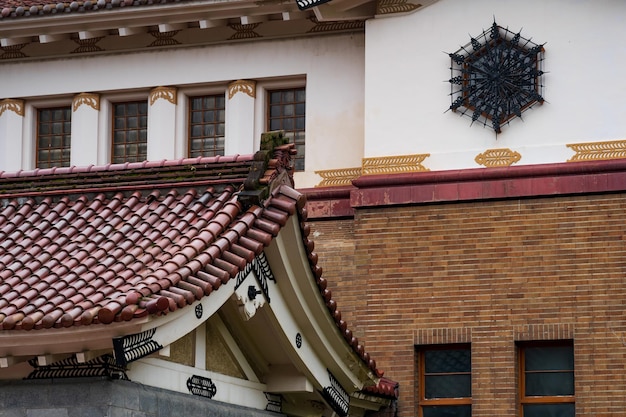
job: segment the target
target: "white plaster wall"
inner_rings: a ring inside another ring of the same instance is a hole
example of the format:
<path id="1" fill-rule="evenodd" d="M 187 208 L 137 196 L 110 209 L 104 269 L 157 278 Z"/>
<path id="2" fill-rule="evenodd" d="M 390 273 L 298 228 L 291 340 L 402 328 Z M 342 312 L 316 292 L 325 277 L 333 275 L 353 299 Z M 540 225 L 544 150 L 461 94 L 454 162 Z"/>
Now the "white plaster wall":
<path id="1" fill-rule="evenodd" d="M 365 157 L 426 153 L 432 154 L 423 162 L 426 167 L 434 170 L 478 167 L 474 157 L 486 149 L 507 148 L 520 152 L 522 157 L 520 164 L 564 162 L 575 154 L 564 144 L 621 139 L 626 138 L 626 79 L 623 75 L 626 62 L 626 2 L 622 0 L 478 0 L 467 1 L 441 0 L 415 13 L 399 17 L 379 18 L 366 22 L 366 72 Z M 471 119 L 445 110 L 450 106 L 450 77 L 448 52 L 454 52 L 462 45 L 469 43 L 470 35 L 478 36 L 493 23 L 494 17 L 500 26 L 507 27 L 515 33 L 521 29 L 522 36 L 538 43 L 545 43 L 545 104 L 522 113 L 523 121 L 518 119 L 505 126 L 497 137 L 491 128 L 476 124 L 470 127 Z"/>
<path id="2" fill-rule="evenodd" d="M 103 93 L 102 100 L 107 101 L 107 93 L 122 93 L 139 89 L 147 91 L 156 86 L 175 86 L 180 88 L 215 83 L 226 83 L 239 79 L 261 80 L 265 78 L 298 76 L 306 82 L 307 95 L 306 144 L 306 172 L 296 174 L 297 187 L 310 187 L 322 180 L 312 171 L 360 165 L 363 153 L 364 75 L 364 34 L 342 34 L 278 40 L 246 42 L 190 48 L 139 52 L 132 54 L 104 55 L 53 60 L 12 63 L 0 63 L 1 82 L 0 87 L 0 98 L 48 98 L 85 92 Z M 256 137 L 250 139 L 258 142 L 260 134 L 265 128 L 263 120 L 255 120 Z M 180 142 L 185 129 L 177 128 L 175 140 Z M 173 154 L 171 158 L 181 157 Z M 100 136 L 107 132 L 103 129 Z"/>

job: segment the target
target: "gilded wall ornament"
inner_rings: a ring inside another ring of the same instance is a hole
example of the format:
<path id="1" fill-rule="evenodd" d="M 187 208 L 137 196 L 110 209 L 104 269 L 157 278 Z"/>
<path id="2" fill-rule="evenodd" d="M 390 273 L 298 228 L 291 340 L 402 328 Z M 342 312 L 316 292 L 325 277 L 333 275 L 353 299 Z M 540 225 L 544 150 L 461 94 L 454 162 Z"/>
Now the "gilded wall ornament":
<path id="1" fill-rule="evenodd" d="M 149 97 L 149 103 L 151 107 L 158 99 L 163 99 L 169 102 L 174 105 L 178 104 L 177 103 L 177 92 L 176 88 L 172 87 L 166 87 L 160 86 L 151 90 Z"/>
<path id="2" fill-rule="evenodd" d="M 256 98 L 256 81 L 248 80 L 236 80 L 228 85 L 228 98 L 231 99 L 239 92 L 243 92 L 252 98 Z"/>
<path id="3" fill-rule="evenodd" d="M 88 106 L 97 111 L 101 110 L 100 109 L 100 97 L 98 94 L 88 93 L 80 93 L 73 98 L 72 104 L 73 112 L 76 112 L 79 107 L 84 104 Z"/>
<path id="4" fill-rule="evenodd" d="M 24 101 L 16 99 L 5 99 L 0 102 L 0 117 L 7 110 L 12 111 L 18 115 L 24 117 Z"/>
<path id="5" fill-rule="evenodd" d="M 471 118 L 472 124 L 477 121 L 485 126 L 490 125 L 496 133 L 501 133 L 501 127 L 517 116 L 521 118 L 523 112 L 537 104 L 543 104 L 543 73 L 542 66 L 544 49 L 542 44 L 537 44 L 521 36 L 520 32 L 514 33 L 498 25 L 494 22 L 489 30 L 485 31 L 455 52 L 447 54 L 451 57 L 451 77 L 448 81 L 451 85 L 451 103 L 449 110 Z"/>
<path id="6" fill-rule="evenodd" d="M 520 154 L 507 148 L 501 149 L 490 149 L 483 152 L 479 154 L 475 157 L 475 161 L 480 165 L 488 167 L 505 167 L 510 166 L 514 163 L 518 162 L 521 158 Z"/>
<path id="7" fill-rule="evenodd" d="M 605 160 L 626 158 L 626 140 L 619 140 L 617 141 L 592 142 L 586 143 L 568 144 L 566 145 L 577 153 L 566 162 L 572 162 L 596 160 Z"/>
<path id="8" fill-rule="evenodd" d="M 315 175 L 316 174 L 323 178 L 320 183 L 316 185 L 316 187 L 341 186 L 351 185 L 352 181 L 362 175 L 363 170 L 362 167 L 356 167 L 354 168 L 347 168 L 339 169 L 323 170 L 315 171 Z"/>
<path id="9" fill-rule="evenodd" d="M 364 158 L 362 164 L 363 175 L 385 174 L 400 173 L 415 172 L 430 171 L 421 164 L 431 154 L 417 154 L 413 155 L 408 155 L 370 158 Z"/>

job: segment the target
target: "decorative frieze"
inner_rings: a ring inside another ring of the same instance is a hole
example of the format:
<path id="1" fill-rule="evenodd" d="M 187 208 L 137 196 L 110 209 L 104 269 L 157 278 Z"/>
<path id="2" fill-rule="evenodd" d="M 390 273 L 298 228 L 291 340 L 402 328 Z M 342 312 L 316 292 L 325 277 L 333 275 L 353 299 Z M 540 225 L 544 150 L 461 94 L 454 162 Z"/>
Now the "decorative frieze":
<path id="1" fill-rule="evenodd" d="M 36 359 L 29 360 L 29 364 L 35 369 L 28 375 L 26 379 L 46 379 L 96 377 L 106 377 L 112 379 L 119 379 L 128 380 L 124 367 L 116 364 L 113 356 L 109 354 L 97 357 L 87 362 L 79 362 L 75 356 L 41 367 Z"/>
<path id="2" fill-rule="evenodd" d="M 17 99 L 5 99 L 0 102 L 0 117 L 7 110 L 12 111 L 18 115 L 24 117 L 24 101 Z"/>
<path id="3" fill-rule="evenodd" d="M 156 39 L 147 46 L 150 47 L 172 46 L 182 44 L 173 37 L 181 30 L 168 31 L 166 32 L 161 32 L 158 30 L 153 30 L 148 33 Z"/>
<path id="4" fill-rule="evenodd" d="M 113 344 L 116 362 L 119 365 L 124 366 L 131 362 L 161 350 L 163 346 L 152 339 L 157 329 L 154 328 L 140 333 L 125 336 L 113 339 Z"/>
<path id="5" fill-rule="evenodd" d="M 100 109 L 100 97 L 98 94 L 90 93 L 80 93 L 73 98 L 72 105 L 73 112 L 76 112 L 81 105 L 86 105 L 97 111 L 101 110 Z"/>
<path id="6" fill-rule="evenodd" d="M 357 30 L 364 29 L 365 25 L 365 22 L 360 20 L 346 21 L 323 22 L 319 22 L 315 17 L 309 19 L 316 25 L 308 31 L 308 33 L 325 32 L 337 31 L 350 30 Z"/>
<path id="7" fill-rule="evenodd" d="M 79 45 L 78 48 L 74 49 L 71 53 L 75 54 L 82 53 L 87 53 L 100 52 L 105 50 L 96 44 L 104 37 L 93 37 L 95 38 L 81 39 L 77 38 L 72 40 Z"/>
<path id="8" fill-rule="evenodd" d="M 151 107 L 158 99 L 163 99 L 169 102 L 174 105 L 178 104 L 177 103 L 177 89 L 173 87 L 168 87 L 160 86 L 151 90 L 149 97 L 149 103 Z"/>
<path id="9" fill-rule="evenodd" d="M 577 153 L 566 162 L 572 162 L 598 160 L 605 160 L 626 158 L 626 140 L 613 141 L 595 142 L 572 144 L 565 145 Z"/>
<path id="10" fill-rule="evenodd" d="M 235 94 L 241 92 L 251 97 L 252 98 L 256 98 L 256 81 L 250 80 L 236 80 L 228 85 L 228 98 L 231 99 L 233 98 Z"/>
<path id="11" fill-rule="evenodd" d="M 431 154 L 416 154 L 412 155 L 407 155 L 369 158 L 364 158 L 362 162 L 362 175 L 387 174 L 415 172 L 430 171 L 421 164 Z"/>
<path id="12" fill-rule="evenodd" d="M 479 154 L 475 157 L 475 161 L 480 165 L 487 167 L 505 167 L 510 166 L 514 163 L 518 162 L 521 158 L 521 154 L 517 152 L 507 148 L 503 148 L 501 149 L 489 149 Z"/>
<path id="13" fill-rule="evenodd" d="M 231 36 L 228 40 L 234 40 L 251 39 L 260 37 L 262 36 L 254 31 L 261 23 L 254 23 L 250 24 L 230 24 L 229 27 L 237 32 Z"/>
<path id="14" fill-rule="evenodd" d="M 0 60 L 10 59 L 25 58 L 29 56 L 21 51 L 28 43 L 23 43 L 21 44 L 12 45 L 0 47 L 0 51 L 3 51 L 0 55 Z"/>
<path id="15" fill-rule="evenodd" d="M 377 2 L 376 13 L 378 15 L 382 14 L 409 13 L 423 6 L 421 3 L 405 0 L 380 0 Z"/>
<path id="16" fill-rule="evenodd" d="M 315 186 L 317 187 L 342 186 L 351 185 L 352 181 L 362 175 L 363 170 L 362 167 L 356 167 L 354 168 L 349 168 L 326 170 L 315 171 L 315 175 L 316 174 L 322 177 L 322 181 L 318 184 Z"/>

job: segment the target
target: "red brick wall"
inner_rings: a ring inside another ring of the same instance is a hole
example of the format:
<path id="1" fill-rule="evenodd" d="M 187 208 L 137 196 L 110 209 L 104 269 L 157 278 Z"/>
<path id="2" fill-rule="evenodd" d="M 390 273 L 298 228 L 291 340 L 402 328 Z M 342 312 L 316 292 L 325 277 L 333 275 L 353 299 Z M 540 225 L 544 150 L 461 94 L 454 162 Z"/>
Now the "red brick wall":
<path id="1" fill-rule="evenodd" d="M 624 304 L 626 297 L 626 194 L 606 194 L 454 203 L 357 209 L 354 220 L 320 221 L 311 223 L 320 263 L 340 309 L 387 377 L 400 382 L 399 416 L 416 416 L 414 346 L 420 344 L 471 342 L 472 364 L 473 416 L 517 416 L 517 375 L 515 340 L 574 339 L 577 416 L 622 416 L 626 409 L 626 320 Z"/>

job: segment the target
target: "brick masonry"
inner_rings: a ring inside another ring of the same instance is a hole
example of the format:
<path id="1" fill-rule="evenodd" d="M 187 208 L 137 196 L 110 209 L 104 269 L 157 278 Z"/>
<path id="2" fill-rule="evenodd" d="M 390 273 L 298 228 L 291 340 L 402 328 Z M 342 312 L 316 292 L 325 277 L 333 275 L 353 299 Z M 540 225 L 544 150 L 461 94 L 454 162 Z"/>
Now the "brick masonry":
<path id="1" fill-rule="evenodd" d="M 516 341 L 574 339 L 577 417 L 622 416 L 626 407 L 626 317 L 624 310 L 626 259 L 626 193 L 565 195 L 499 200 L 455 201 L 425 204 L 357 208 L 353 219 L 313 221 L 311 227 L 324 274 L 343 314 L 387 376 L 400 383 L 399 417 L 417 416 L 415 346 L 424 344 L 471 342 L 473 417 L 519 416 L 517 376 Z"/>

